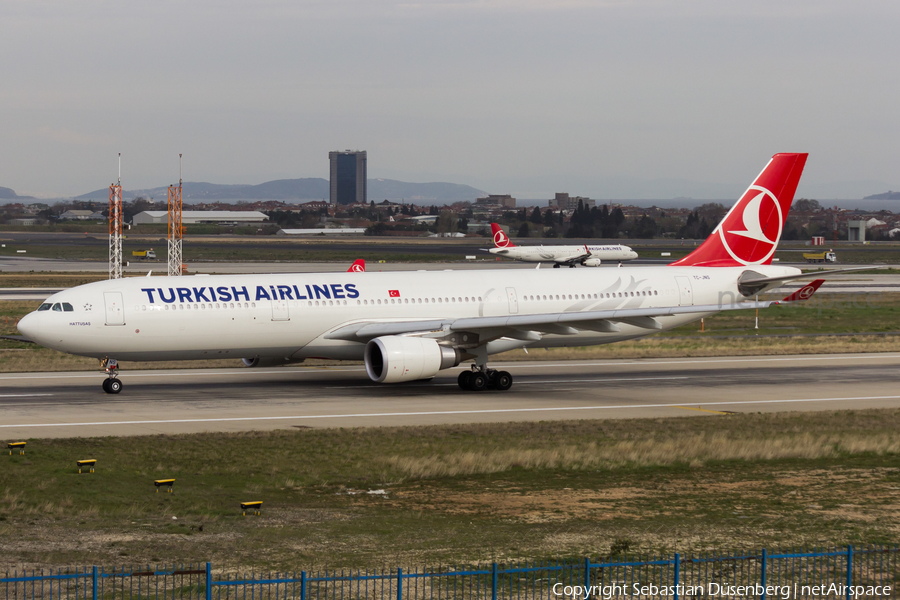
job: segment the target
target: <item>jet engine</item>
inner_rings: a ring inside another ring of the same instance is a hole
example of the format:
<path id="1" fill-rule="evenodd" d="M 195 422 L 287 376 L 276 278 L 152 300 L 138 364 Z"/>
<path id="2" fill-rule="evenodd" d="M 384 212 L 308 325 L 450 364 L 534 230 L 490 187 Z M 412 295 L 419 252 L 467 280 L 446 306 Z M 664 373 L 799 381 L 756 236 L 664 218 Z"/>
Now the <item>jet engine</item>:
<path id="1" fill-rule="evenodd" d="M 599 267 L 601 264 L 601 259 L 595 258 L 588 258 L 582 262 L 582 265 L 588 267 Z"/>
<path id="2" fill-rule="evenodd" d="M 244 366 L 251 368 L 260 367 L 267 367 L 280 366 L 290 364 L 300 363 L 304 361 L 304 358 L 297 359 L 293 359 L 285 357 L 263 357 L 258 356 L 251 358 L 242 358 L 241 360 Z"/>
<path id="3" fill-rule="evenodd" d="M 460 361 L 460 352 L 456 349 L 441 346 L 433 339 L 429 338 L 394 336 L 383 336 L 369 341 L 364 352 L 364 358 L 367 374 L 373 381 L 381 383 L 393 383 L 431 378 L 440 370 L 457 366 Z"/>

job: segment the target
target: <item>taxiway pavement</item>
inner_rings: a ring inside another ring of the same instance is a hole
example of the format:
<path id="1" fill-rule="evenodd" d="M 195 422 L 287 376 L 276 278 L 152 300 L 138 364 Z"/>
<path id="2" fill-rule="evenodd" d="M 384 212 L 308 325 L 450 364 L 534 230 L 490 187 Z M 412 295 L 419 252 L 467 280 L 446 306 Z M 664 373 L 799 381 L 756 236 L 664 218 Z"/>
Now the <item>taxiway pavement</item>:
<path id="1" fill-rule="evenodd" d="M 688 416 L 725 416 L 732 412 L 808 411 L 900 407 L 900 353 L 827 355 L 492 363 L 491 367 L 509 370 L 516 380 L 511 391 L 474 393 L 460 390 L 455 382 L 459 368 L 442 372 L 434 380 L 398 385 L 374 384 L 366 377 L 363 366 L 158 370 L 123 372 L 124 392 L 115 396 L 101 392 L 102 372 L 0 374 L 0 439 L 14 439 L 260 430 L 284 428 L 386 426 L 488 422 Z"/>

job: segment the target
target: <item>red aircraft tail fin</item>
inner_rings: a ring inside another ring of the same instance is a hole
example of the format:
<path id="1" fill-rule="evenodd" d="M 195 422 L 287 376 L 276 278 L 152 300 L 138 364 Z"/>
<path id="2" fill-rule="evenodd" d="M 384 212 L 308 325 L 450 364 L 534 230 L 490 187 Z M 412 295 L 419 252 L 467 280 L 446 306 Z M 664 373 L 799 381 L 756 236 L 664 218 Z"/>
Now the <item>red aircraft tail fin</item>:
<path id="1" fill-rule="evenodd" d="M 502 248 L 515 247 L 509 237 L 497 223 L 491 223 L 491 226 L 495 247 Z"/>
<path id="2" fill-rule="evenodd" d="M 749 266 L 770 264 L 785 224 L 808 154 L 804 153 L 781 153 L 774 156 L 752 184 L 703 243 L 689 255 L 670 264 L 674 266 Z"/>

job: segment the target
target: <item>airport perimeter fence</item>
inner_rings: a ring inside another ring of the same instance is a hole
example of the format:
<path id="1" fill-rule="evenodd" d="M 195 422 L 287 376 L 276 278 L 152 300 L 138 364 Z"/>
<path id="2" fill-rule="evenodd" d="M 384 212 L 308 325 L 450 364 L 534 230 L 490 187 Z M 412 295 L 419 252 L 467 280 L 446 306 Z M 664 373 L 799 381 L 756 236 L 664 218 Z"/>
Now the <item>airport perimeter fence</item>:
<path id="1" fill-rule="evenodd" d="M 469 568 L 434 568 L 320 573 L 264 574 L 217 574 L 210 563 L 175 567 L 136 569 L 91 567 L 76 569 L 6 573 L 0 580 L 1 600 L 66 599 L 253 599 L 351 600 L 458 599 L 619 599 L 756 598 L 773 600 L 891 598 L 900 597 L 895 585 L 900 582 L 900 546 L 873 546 L 770 553 L 705 554 L 683 557 L 678 554 L 668 557 L 521 563 L 510 565 L 493 564 Z"/>

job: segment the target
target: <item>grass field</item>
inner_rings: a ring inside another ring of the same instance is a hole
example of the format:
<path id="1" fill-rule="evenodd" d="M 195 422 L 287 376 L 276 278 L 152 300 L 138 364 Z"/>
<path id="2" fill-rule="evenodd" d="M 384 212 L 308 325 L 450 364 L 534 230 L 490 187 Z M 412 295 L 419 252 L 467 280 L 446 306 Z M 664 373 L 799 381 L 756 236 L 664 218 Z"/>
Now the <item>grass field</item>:
<path id="1" fill-rule="evenodd" d="M 107 565 L 209 561 L 226 570 L 404 566 L 552 557 L 604 556 L 627 549 L 630 553 L 896 542 L 900 533 L 900 410 L 724 415 L 668 419 L 551 422 L 403 428 L 332 429 L 142 437 L 28 440 L 27 455 L 0 456 L 0 571 L 24 566 Z M 900 351 L 900 336 L 874 336 L 873 332 L 900 331 L 900 294 L 835 295 L 802 305 L 760 311 L 761 329 L 755 331 L 753 311 L 732 312 L 706 319 L 702 334 L 697 323 L 642 340 L 597 347 L 509 352 L 498 360 L 831 352 Z M 11 341 L 0 341 L 0 371 L 98 369 L 97 362 Z M 38 302 L 0 302 L 0 335 L 16 335 L 15 320 L 36 307 Z M 70 286 L 94 275 L 20 275 L 15 286 Z M 264 500 L 262 516 L 241 517 L 239 501 Z M 97 473 L 78 475 L 75 459 L 97 458 Z M 175 493 L 155 493 L 153 479 L 175 477 Z M 125 369 L 174 366 L 160 363 L 127 363 Z M 186 366 L 235 366 L 235 360 Z M 796 337 L 791 334 L 827 334 L 822 337 Z"/>
<path id="2" fill-rule="evenodd" d="M 0 571 L 23 566 L 211 561 L 222 569 L 297 569 L 418 565 L 527 558 L 605 556 L 613 546 L 634 553 L 897 541 L 899 525 L 895 517 L 900 498 L 900 410 L 754 414 L 661 419 L 528 423 L 396 428 L 297 430 L 259 433 L 46 440 L 29 440 L 25 456 L 4 457 L 0 475 Z M 239 501 L 263 500 L 262 516 L 241 517 Z M 97 472 L 78 475 L 75 459 L 97 458 Z M 153 479 L 176 478 L 173 494 L 154 492 Z"/>

